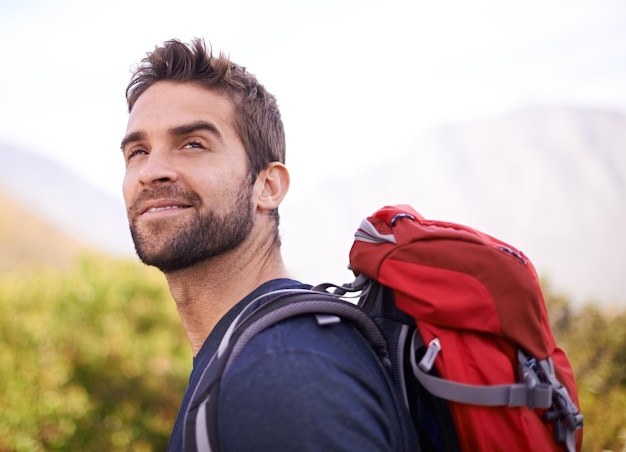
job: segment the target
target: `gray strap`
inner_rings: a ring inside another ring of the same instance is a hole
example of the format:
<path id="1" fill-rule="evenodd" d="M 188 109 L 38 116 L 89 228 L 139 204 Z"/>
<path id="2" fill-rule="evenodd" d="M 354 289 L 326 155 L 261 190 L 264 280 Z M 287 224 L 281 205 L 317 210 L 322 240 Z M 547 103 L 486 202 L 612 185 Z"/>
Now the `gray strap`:
<path id="1" fill-rule="evenodd" d="M 273 296 L 273 297 L 285 295 L 290 295 L 298 293 L 305 294 L 309 294 L 312 292 L 307 289 L 280 289 L 274 291 L 265 293 L 255 299 L 247 305 L 231 323 L 228 328 L 221 341 L 217 351 L 217 356 L 221 356 L 229 343 L 234 330 L 241 322 L 244 319 L 249 315 L 259 300 Z"/>
<path id="2" fill-rule="evenodd" d="M 556 376 L 553 363 L 551 359 L 540 360 L 538 364 L 554 390 L 555 395 L 554 399 L 556 408 L 556 414 L 560 416 L 554 419 L 558 423 L 555 427 L 558 431 L 560 437 L 559 440 L 564 443 L 568 452 L 574 452 L 576 449 L 576 440 L 575 431 L 583 427 L 583 416 L 573 402 L 566 388 L 558 380 Z"/>
<path id="3" fill-rule="evenodd" d="M 206 407 L 207 401 L 204 401 L 199 407 L 197 414 L 196 421 L 196 426 L 195 430 L 197 451 L 200 452 L 211 452 L 211 448 L 207 430 L 206 425 L 207 418 L 206 411 Z"/>
<path id="4" fill-rule="evenodd" d="M 361 241 L 371 243 L 391 243 L 395 244 L 396 240 L 394 234 L 383 234 L 379 233 L 375 226 L 366 219 L 361 222 L 359 229 L 355 232 L 355 241 Z"/>
<path id="5" fill-rule="evenodd" d="M 324 319 L 323 315 L 328 314 L 327 320 L 335 320 L 341 317 L 348 319 L 360 330 L 378 352 L 383 352 L 387 355 L 387 344 L 384 337 L 373 320 L 365 313 L 349 303 L 342 303 L 338 298 L 328 294 L 307 292 L 307 299 L 298 302 L 290 303 L 272 310 L 265 315 L 260 317 L 246 328 L 234 343 L 231 353 L 227 360 L 226 369 L 231 365 L 249 341 L 261 331 L 282 320 L 301 314 L 315 314 L 318 322 Z M 389 356 L 381 356 L 382 361 L 389 360 Z M 388 367 L 388 363 L 383 363 Z"/>
<path id="6" fill-rule="evenodd" d="M 523 406 L 543 408 L 549 408 L 552 403 L 552 389 L 550 385 L 539 383 L 529 386 L 523 383 L 504 385 L 481 386 L 449 381 L 429 374 L 420 368 L 416 360 L 413 344 L 416 336 L 416 330 L 412 343 L 411 363 L 414 375 L 423 386 L 432 394 L 447 400 L 467 404 L 486 406 L 499 406 L 518 407 Z"/>

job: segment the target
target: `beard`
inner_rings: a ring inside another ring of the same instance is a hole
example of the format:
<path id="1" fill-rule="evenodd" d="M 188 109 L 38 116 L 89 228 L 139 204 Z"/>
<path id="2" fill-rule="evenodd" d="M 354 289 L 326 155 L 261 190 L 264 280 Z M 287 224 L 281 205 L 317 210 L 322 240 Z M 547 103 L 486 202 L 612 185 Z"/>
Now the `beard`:
<path id="1" fill-rule="evenodd" d="M 201 211 L 196 210 L 192 218 L 182 225 L 178 226 L 165 219 L 140 227 L 131 219 L 130 228 L 137 255 L 143 263 L 159 268 L 164 274 L 191 267 L 197 264 L 228 252 L 242 244 L 249 235 L 253 225 L 253 215 L 251 199 L 252 185 L 246 180 L 239 189 L 237 197 L 228 211 L 220 214 L 211 210 Z M 145 200 L 169 197 L 188 200 L 191 205 L 188 209 L 193 209 L 202 204 L 198 194 L 185 192 L 174 185 L 141 194 L 134 205 L 138 205 Z M 129 212 L 133 212 L 132 206 Z"/>

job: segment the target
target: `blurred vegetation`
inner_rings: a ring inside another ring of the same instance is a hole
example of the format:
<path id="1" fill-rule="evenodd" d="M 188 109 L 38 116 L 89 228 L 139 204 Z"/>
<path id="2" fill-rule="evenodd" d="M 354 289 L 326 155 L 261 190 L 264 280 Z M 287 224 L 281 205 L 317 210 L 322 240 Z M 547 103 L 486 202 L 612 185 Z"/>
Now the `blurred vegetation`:
<path id="1" fill-rule="evenodd" d="M 575 309 L 564 296 L 556 294 L 544 282 L 544 292 L 551 322 L 559 346 L 565 350 L 572 364 L 576 378 L 582 412 L 584 416 L 584 428 L 583 451 L 626 451 L 626 309 L 602 308 L 590 303 Z"/>
<path id="2" fill-rule="evenodd" d="M 0 451 L 81 450 L 164 450 L 191 367 L 191 352 L 163 277 L 156 271 L 134 262 L 122 262 L 85 254 L 71 269 L 63 271 L 43 270 L 27 275 L 0 277 Z"/>
<path id="3" fill-rule="evenodd" d="M 164 279 L 159 272 L 133 261 L 119 261 L 88 253 L 79 258 L 74 266 L 64 270 L 38 270 L 34 272 L 0 276 L 0 451 L 85 450 L 143 451 L 164 450 L 191 367 L 191 353 Z M 553 327 L 559 343 L 567 352 L 575 370 L 585 422 L 584 447 L 585 451 L 626 450 L 626 314 L 623 309 L 608 313 L 590 304 L 576 309 L 562 296 L 545 287 L 546 298 Z"/>

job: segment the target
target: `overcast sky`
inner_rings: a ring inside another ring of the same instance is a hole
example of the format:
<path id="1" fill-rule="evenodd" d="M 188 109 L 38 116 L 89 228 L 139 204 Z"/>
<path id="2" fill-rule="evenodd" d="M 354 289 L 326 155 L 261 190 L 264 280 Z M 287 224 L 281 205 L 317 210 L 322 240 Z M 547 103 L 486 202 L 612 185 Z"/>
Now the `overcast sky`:
<path id="1" fill-rule="evenodd" d="M 288 161 L 293 177 L 293 192 L 303 192 L 342 171 L 367 167 L 406 150 L 423 131 L 440 124 L 496 115 L 529 105 L 561 105 L 609 108 L 626 112 L 626 4 L 623 0 L 435 1 L 360 0 L 268 1 L 243 0 L 223 1 L 156 1 L 0 0 L 0 40 L 3 44 L 0 62 L 0 140 L 52 157 L 76 171 L 87 180 L 119 197 L 123 168 L 119 146 L 127 118 L 124 93 L 132 65 L 156 45 L 174 37 L 186 40 L 200 35 L 257 75 L 262 83 L 278 97 L 287 131 Z"/>

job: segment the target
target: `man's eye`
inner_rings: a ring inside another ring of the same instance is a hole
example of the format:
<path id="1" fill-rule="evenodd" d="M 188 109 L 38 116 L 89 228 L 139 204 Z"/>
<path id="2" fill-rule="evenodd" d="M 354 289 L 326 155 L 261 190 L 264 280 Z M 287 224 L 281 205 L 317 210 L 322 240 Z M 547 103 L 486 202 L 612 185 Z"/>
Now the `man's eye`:
<path id="1" fill-rule="evenodd" d="M 194 148 L 201 149 L 205 147 L 200 143 L 196 141 L 189 141 L 191 142 L 187 142 L 184 146 L 184 148 Z"/>
<path id="2" fill-rule="evenodd" d="M 129 151 L 127 155 L 127 159 L 129 160 L 134 157 L 138 155 L 147 154 L 145 150 L 143 149 L 136 149 Z"/>

